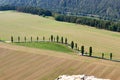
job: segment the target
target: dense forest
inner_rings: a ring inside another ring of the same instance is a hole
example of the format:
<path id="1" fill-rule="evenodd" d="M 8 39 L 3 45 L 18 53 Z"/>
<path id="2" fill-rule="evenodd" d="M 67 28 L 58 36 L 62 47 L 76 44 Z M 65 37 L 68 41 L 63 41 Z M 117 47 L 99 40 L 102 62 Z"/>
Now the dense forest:
<path id="1" fill-rule="evenodd" d="M 116 21 L 120 20 L 120 0 L 0 0 L 0 5 L 5 5 L 20 6 L 29 6 L 38 7 L 52 11 L 61 13 L 62 14 L 70 15 L 85 16 L 100 18 L 114 21 L 118 20 Z"/>
<path id="2" fill-rule="evenodd" d="M 120 32 L 120 22 L 116 22 L 103 20 L 91 18 L 84 17 L 70 16 L 63 15 L 56 13 L 54 13 L 48 10 L 45 10 L 41 8 L 34 7 L 24 6 L 20 7 L 5 5 L 7 6 L 0 6 L 0 10 L 4 11 L 5 10 L 15 10 L 21 12 L 29 13 L 38 15 L 42 16 L 40 15 L 45 16 L 52 16 L 56 19 L 54 20 L 67 22 L 80 24 L 84 25 L 87 25 L 92 27 L 96 27 L 96 28 L 109 30 L 113 31 Z"/>
<path id="3" fill-rule="evenodd" d="M 15 10 L 19 12 L 23 12 L 28 13 L 39 15 L 46 16 L 52 16 L 52 12 L 51 12 L 48 10 L 43 9 L 41 8 L 33 7 L 25 6 L 19 7 L 6 5 L 4 6 L 0 6 L 0 10 L 4 11 L 7 10 Z"/>

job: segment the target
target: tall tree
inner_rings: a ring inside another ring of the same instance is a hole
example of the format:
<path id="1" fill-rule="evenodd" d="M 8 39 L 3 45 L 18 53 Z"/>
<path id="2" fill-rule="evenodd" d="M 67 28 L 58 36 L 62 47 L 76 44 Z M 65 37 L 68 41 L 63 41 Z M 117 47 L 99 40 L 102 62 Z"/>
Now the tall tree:
<path id="1" fill-rule="evenodd" d="M 58 44 L 59 41 L 59 37 L 58 34 L 56 38 Z"/>
<path id="2" fill-rule="evenodd" d="M 90 47 L 89 50 L 89 56 L 92 56 L 92 47 Z"/>
<path id="3" fill-rule="evenodd" d="M 102 53 L 102 60 L 104 57 L 104 53 Z"/>
<path id="4" fill-rule="evenodd" d="M 83 56 L 84 54 L 84 46 L 81 46 L 81 52 Z"/>
<path id="5" fill-rule="evenodd" d="M 51 42 L 53 42 L 53 38 L 54 38 L 52 34 L 51 36 Z"/>
<path id="6" fill-rule="evenodd" d="M 45 37 L 43 35 L 43 41 L 45 41 Z"/>
<path id="7" fill-rule="evenodd" d="M 37 35 L 37 43 L 39 41 L 39 37 Z"/>
<path id="8" fill-rule="evenodd" d="M 72 40 L 71 44 L 71 48 L 74 49 L 74 42 Z"/>
<path id="9" fill-rule="evenodd" d="M 11 41 L 13 44 L 13 36 L 11 36 Z"/>
<path id="10" fill-rule="evenodd" d="M 112 60 L 112 56 L 113 56 L 111 52 L 110 54 L 110 60 Z"/>
<path id="11" fill-rule="evenodd" d="M 67 44 L 67 38 L 65 38 L 65 44 Z"/>
<path id="12" fill-rule="evenodd" d="M 31 37 L 31 43 L 32 41 L 32 35 Z"/>
<path id="13" fill-rule="evenodd" d="M 27 39 L 25 38 L 27 37 L 24 37 L 25 43 Z"/>
<path id="14" fill-rule="evenodd" d="M 61 42 L 63 45 L 64 41 L 63 37 L 61 37 L 61 38 Z"/>
<path id="15" fill-rule="evenodd" d="M 75 43 L 75 47 L 77 51 L 77 43 Z"/>

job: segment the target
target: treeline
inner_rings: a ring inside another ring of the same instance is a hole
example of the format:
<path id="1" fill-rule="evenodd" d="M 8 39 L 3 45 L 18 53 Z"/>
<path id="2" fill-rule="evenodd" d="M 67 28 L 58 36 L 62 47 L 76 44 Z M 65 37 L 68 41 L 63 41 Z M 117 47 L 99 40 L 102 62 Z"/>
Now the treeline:
<path id="1" fill-rule="evenodd" d="M 56 15 L 55 18 L 55 20 L 60 21 L 68 22 L 73 23 L 82 24 L 83 25 L 87 25 L 93 27 L 99 28 L 100 29 L 104 29 L 112 31 L 120 32 L 120 22 L 104 21 L 106 20 L 95 19 L 82 17 L 71 16 L 61 15 Z"/>
<path id="2" fill-rule="evenodd" d="M 100 54 L 103 56 L 93 56 L 93 50 L 92 46 L 89 47 L 89 51 L 88 52 L 85 50 L 85 46 L 83 44 L 82 46 L 79 47 L 79 45 L 73 41 L 70 42 L 72 43 L 68 43 L 68 38 L 64 38 L 63 36 L 60 37 L 59 35 L 55 36 L 51 35 L 49 38 L 49 40 L 45 40 L 46 38 L 44 35 L 42 41 L 39 36 L 35 37 L 37 38 L 33 40 L 33 39 L 32 35 L 31 37 L 26 37 L 26 35 L 22 41 L 21 38 L 23 37 L 18 36 L 17 39 L 17 41 L 15 40 L 16 38 L 12 36 L 11 37 L 11 42 L 14 43 L 28 43 L 32 42 L 30 43 L 34 42 L 38 42 L 36 43 L 41 42 L 52 42 L 62 44 L 70 48 L 74 51 L 78 53 L 83 56 L 86 56 L 95 58 L 104 59 L 108 59 L 106 58 L 105 57 L 105 53 Z M 113 56 L 111 52 L 110 54 L 110 60 L 112 60 L 112 56 Z M 81 48 L 80 50 L 80 47 L 82 47 Z"/>
<path id="3" fill-rule="evenodd" d="M 15 10 L 21 12 L 29 13 L 39 15 L 48 16 L 52 16 L 52 12 L 48 11 L 50 10 L 46 10 L 39 8 L 35 7 L 23 6 L 20 7 L 16 6 L 12 6 L 6 5 L 4 6 L 0 6 L 0 10 L 4 11 L 7 10 Z"/>

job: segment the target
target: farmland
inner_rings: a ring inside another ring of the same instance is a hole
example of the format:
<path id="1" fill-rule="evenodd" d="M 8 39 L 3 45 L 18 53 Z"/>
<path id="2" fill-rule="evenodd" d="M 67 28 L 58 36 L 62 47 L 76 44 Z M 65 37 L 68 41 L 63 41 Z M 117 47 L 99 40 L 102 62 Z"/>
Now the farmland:
<path id="1" fill-rule="evenodd" d="M 93 75 L 97 77 L 103 78 L 107 78 L 113 80 L 120 80 L 120 63 L 116 62 L 109 61 L 105 60 L 102 60 L 80 56 L 73 54 L 71 54 L 71 55 L 60 52 L 46 50 L 31 48 L 20 46 L 13 45 L 0 42 L 0 80 L 53 80 L 60 75 L 67 74 L 71 75 L 80 74 Z"/>
<path id="2" fill-rule="evenodd" d="M 90 46 L 94 47 L 93 48 L 93 52 L 95 56 L 101 56 L 101 53 L 106 53 L 106 57 L 108 58 L 109 57 L 109 53 L 113 53 L 113 59 L 115 59 L 120 60 L 120 33 L 103 30 L 98 29 L 91 27 L 86 26 L 84 25 L 80 25 L 69 23 L 55 21 L 54 19 L 50 18 L 46 18 L 35 15 L 28 14 L 15 12 L 13 11 L 5 11 L 0 13 L 0 38 L 1 40 L 10 41 L 10 37 L 13 36 L 14 36 L 14 38 L 17 42 L 17 37 L 20 36 L 21 38 L 21 40 L 23 40 L 25 36 L 26 36 L 29 41 L 31 36 L 33 37 L 33 40 L 36 40 L 36 37 L 39 36 L 41 40 L 43 36 L 45 36 L 47 41 L 51 35 L 58 36 L 56 35 L 63 36 L 65 39 L 67 36 L 69 44 L 72 40 L 75 42 L 80 46 L 84 45 L 87 52 Z"/>

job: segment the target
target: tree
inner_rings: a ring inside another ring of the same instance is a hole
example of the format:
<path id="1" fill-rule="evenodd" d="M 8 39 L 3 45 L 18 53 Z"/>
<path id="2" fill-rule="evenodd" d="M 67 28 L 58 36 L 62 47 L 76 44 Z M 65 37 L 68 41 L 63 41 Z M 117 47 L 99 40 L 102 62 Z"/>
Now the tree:
<path id="1" fill-rule="evenodd" d="M 77 51 L 77 43 L 75 43 L 75 47 Z"/>
<path id="2" fill-rule="evenodd" d="M 32 35 L 31 37 L 31 43 L 32 41 Z"/>
<path id="3" fill-rule="evenodd" d="M 72 40 L 71 45 L 72 50 L 74 47 L 74 42 Z"/>
<path id="4" fill-rule="evenodd" d="M 18 36 L 18 42 L 20 42 L 20 36 Z"/>
<path id="5" fill-rule="evenodd" d="M 112 53 L 110 53 L 110 60 L 112 60 Z"/>
<path id="6" fill-rule="evenodd" d="M 37 43 L 39 41 L 39 37 L 37 35 Z"/>
<path id="7" fill-rule="evenodd" d="M 43 41 L 45 41 L 45 37 L 43 35 Z"/>
<path id="8" fill-rule="evenodd" d="M 11 41 L 13 44 L 13 36 L 11 36 Z"/>
<path id="9" fill-rule="evenodd" d="M 24 37 L 25 43 L 26 41 L 26 37 Z"/>
<path id="10" fill-rule="evenodd" d="M 58 44 L 59 41 L 59 37 L 58 34 L 56 38 Z"/>
<path id="11" fill-rule="evenodd" d="M 83 56 L 84 54 L 84 46 L 81 46 L 81 52 Z"/>
<path id="12" fill-rule="evenodd" d="M 104 53 L 102 53 L 102 60 L 104 57 Z"/>
<path id="13" fill-rule="evenodd" d="M 51 42 L 53 42 L 53 38 L 54 38 L 52 34 L 51 36 Z"/>
<path id="14" fill-rule="evenodd" d="M 62 36 L 61 38 L 61 42 L 63 45 L 64 42 L 62 41 L 64 41 Z"/>
<path id="15" fill-rule="evenodd" d="M 67 44 L 67 38 L 65 38 L 65 44 Z"/>
<path id="16" fill-rule="evenodd" d="M 90 47 L 89 50 L 89 56 L 92 56 L 92 47 Z"/>

